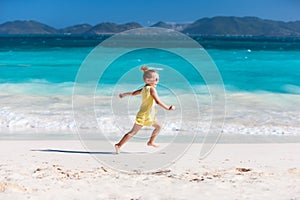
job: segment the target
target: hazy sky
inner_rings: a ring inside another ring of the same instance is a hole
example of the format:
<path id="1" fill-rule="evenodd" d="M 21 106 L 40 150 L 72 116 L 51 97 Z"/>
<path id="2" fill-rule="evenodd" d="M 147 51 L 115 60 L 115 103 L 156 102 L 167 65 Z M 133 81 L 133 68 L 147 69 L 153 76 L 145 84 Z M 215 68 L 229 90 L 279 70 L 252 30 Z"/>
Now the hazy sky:
<path id="1" fill-rule="evenodd" d="M 134 21 L 146 26 L 150 25 L 158 21 L 176 22 L 179 23 L 192 22 L 203 17 L 224 16 L 256 16 L 261 18 L 288 21 L 293 21 L 300 20 L 300 0 L 0 0 L 0 24 L 7 21 L 18 20 L 35 20 L 47 24 L 56 28 L 61 28 L 82 23 L 87 23 L 94 25 L 104 22 L 124 23 Z"/>

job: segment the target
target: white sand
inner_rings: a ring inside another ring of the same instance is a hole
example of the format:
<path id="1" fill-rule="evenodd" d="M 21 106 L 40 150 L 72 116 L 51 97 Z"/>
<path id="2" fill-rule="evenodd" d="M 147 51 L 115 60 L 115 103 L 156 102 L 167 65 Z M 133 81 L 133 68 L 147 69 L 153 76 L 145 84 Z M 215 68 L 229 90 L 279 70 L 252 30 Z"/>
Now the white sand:
<path id="1" fill-rule="evenodd" d="M 209 199 L 294 199 L 300 199 L 300 143 L 236 144 L 217 144 L 212 153 L 205 160 L 199 160 L 199 144 L 194 145 L 178 162 L 164 169 L 145 174 L 132 174 L 122 173 L 105 166 L 94 159 L 91 155 L 84 153 L 86 151 L 78 141 L 65 140 L 31 141 L 2 141 L 0 143 L 1 150 L 0 154 L 1 158 L 0 167 L 0 199 L 105 199 Z M 139 149 L 140 143 L 129 142 L 123 149 L 132 153 L 149 149 Z M 117 160 L 119 155 L 108 154 L 107 156 L 114 156 Z"/>

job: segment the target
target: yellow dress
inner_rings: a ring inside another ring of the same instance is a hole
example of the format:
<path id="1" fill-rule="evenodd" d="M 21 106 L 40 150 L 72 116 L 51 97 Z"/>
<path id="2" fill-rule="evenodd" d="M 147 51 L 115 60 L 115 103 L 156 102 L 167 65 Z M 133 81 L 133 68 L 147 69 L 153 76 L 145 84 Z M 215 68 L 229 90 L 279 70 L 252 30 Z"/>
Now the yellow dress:
<path id="1" fill-rule="evenodd" d="M 154 109 L 155 101 L 151 94 L 150 95 L 150 90 L 151 86 L 146 86 L 142 89 L 141 93 L 142 99 L 142 103 L 140 107 L 140 109 L 136 116 L 136 124 L 143 126 L 152 126 L 155 122 L 156 121 L 155 116 L 155 111 Z"/>

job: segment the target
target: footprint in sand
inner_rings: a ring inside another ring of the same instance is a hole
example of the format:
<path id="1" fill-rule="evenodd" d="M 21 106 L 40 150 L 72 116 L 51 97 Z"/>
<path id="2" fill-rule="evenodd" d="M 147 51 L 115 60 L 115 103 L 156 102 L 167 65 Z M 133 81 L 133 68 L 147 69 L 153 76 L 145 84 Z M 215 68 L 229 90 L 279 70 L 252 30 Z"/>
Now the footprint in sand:
<path id="1" fill-rule="evenodd" d="M 289 170 L 288 168 L 288 173 L 296 175 L 299 175 L 300 177 L 300 169 L 294 168 L 290 168 Z"/>
<path id="2" fill-rule="evenodd" d="M 26 192 L 27 190 L 26 188 L 16 183 L 10 182 L 0 182 L 0 192 L 6 192 L 4 191 L 10 190 L 16 192 Z"/>
<path id="3" fill-rule="evenodd" d="M 235 170 L 239 172 L 248 172 L 253 171 L 251 169 L 247 168 L 236 168 Z"/>

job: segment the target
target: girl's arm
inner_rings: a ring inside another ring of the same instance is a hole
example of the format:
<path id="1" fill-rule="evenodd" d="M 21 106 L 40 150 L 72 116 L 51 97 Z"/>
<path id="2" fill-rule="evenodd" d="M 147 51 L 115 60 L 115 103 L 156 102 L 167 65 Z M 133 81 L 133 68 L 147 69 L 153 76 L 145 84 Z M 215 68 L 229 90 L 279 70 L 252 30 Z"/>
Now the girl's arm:
<path id="1" fill-rule="evenodd" d="M 126 96 L 132 96 L 139 95 L 140 94 L 142 89 L 138 89 L 140 90 L 137 90 L 133 92 L 128 92 L 119 94 L 119 97 L 122 98 Z"/>
<path id="2" fill-rule="evenodd" d="M 175 106 L 171 105 L 172 106 L 168 106 L 161 101 L 158 96 L 156 89 L 153 87 L 150 88 L 150 93 L 154 99 L 156 103 L 162 107 L 163 108 L 167 110 L 175 110 Z"/>

